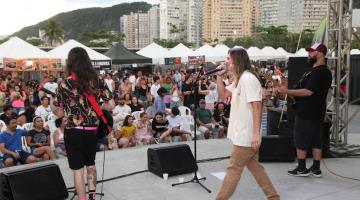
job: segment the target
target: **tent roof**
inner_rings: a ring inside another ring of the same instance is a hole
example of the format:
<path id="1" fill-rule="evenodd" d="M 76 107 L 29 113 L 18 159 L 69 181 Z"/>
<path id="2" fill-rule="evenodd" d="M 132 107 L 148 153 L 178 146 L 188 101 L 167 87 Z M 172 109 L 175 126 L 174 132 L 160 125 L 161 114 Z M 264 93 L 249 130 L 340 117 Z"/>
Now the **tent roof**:
<path id="1" fill-rule="evenodd" d="M 176 57 L 181 57 L 196 56 L 197 54 L 192 50 L 185 46 L 184 44 L 180 43 L 169 51 L 171 55 L 172 54 L 176 55 Z"/>
<path id="2" fill-rule="evenodd" d="M 49 58 L 49 55 L 44 51 L 17 37 L 12 37 L 11 39 L 7 41 L 0 45 L 0 58 L 6 57 L 18 59 L 23 58 Z"/>
<path id="3" fill-rule="evenodd" d="M 304 49 L 306 48 L 302 48 L 299 50 L 293 55 L 290 57 L 308 57 L 308 52 Z"/>
<path id="4" fill-rule="evenodd" d="M 67 42 L 63 44 L 48 52 L 49 56 L 54 57 L 55 59 L 55 57 L 63 59 L 67 59 L 69 51 L 75 47 L 80 47 L 84 48 L 87 52 L 91 60 L 111 60 L 110 58 L 104 55 L 99 53 L 92 49 L 80 43 L 75 40 L 68 40 Z"/>
<path id="5" fill-rule="evenodd" d="M 152 43 L 138 51 L 136 53 L 143 56 L 155 59 L 162 58 L 177 57 L 171 53 L 166 49 L 159 45 L 153 42 L 154 43 Z"/>
<path id="6" fill-rule="evenodd" d="M 196 50 L 195 51 L 197 54 L 206 56 L 207 57 L 212 57 L 217 56 L 215 51 L 213 47 L 207 44 L 204 45 Z"/>
<path id="7" fill-rule="evenodd" d="M 122 45 L 118 43 L 114 45 L 103 55 L 105 55 L 112 59 L 112 63 L 115 64 L 124 64 L 143 63 L 152 63 L 152 59 L 137 54 L 130 51 Z"/>
<path id="8" fill-rule="evenodd" d="M 236 45 L 237 46 L 232 47 L 235 48 L 244 48 L 244 47 Z"/>
<path id="9" fill-rule="evenodd" d="M 250 58 L 251 59 L 255 60 L 260 59 L 261 55 L 261 52 L 259 48 L 255 47 L 251 47 L 247 49 L 247 52 Z"/>
<path id="10" fill-rule="evenodd" d="M 215 46 L 214 49 L 217 55 L 220 56 L 227 56 L 228 54 L 228 52 L 230 48 L 225 45 L 221 44 L 219 44 Z"/>

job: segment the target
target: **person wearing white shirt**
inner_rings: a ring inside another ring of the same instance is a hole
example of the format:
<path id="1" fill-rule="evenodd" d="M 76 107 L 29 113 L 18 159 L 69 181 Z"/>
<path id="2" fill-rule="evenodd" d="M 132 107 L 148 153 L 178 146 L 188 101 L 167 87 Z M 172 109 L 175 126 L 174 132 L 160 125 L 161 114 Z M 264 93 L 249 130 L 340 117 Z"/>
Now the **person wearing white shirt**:
<path id="1" fill-rule="evenodd" d="M 158 93 L 157 92 L 160 87 L 161 87 L 160 82 L 160 78 L 158 76 L 154 76 L 153 81 L 154 79 L 154 84 L 151 86 L 150 91 L 152 97 L 154 98 L 158 96 Z"/>
<path id="2" fill-rule="evenodd" d="M 233 146 L 228 168 L 220 190 L 215 200 L 228 200 L 234 192 L 242 174 L 244 167 L 247 167 L 255 178 L 258 184 L 262 189 L 268 200 L 280 200 L 280 197 L 262 166 L 259 162 L 259 149 L 261 141 L 261 127 L 262 97 L 262 90 L 260 82 L 257 76 L 251 66 L 249 57 L 245 49 L 239 48 L 229 49 L 227 61 L 227 67 L 221 66 L 224 70 L 219 72 L 217 78 L 217 85 L 219 96 L 223 98 L 231 95 L 231 106 L 227 138 L 228 137 L 233 144 Z M 228 70 L 233 75 L 234 80 L 232 84 L 225 88 L 221 76 Z"/>
<path id="3" fill-rule="evenodd" d="M 35 112 L 35 116 L 39 116 L 42 117 L 43 120 L 47 121 L 48 117 L 52 112 L 51 108 L 49 104 L 49 98 L 46 96 L 45 96 L 41 98 L 41 102 L 42 104 L 40 106 L 36 108 Z"/>
<path id="4" fill-rule="evenodd" d="M 178 108 L 177 107 L 173 107 L 169 116 L 167 116 L 168 124 L 169 122 L 168 128 L 171 129 L 171 132 L 167 132 L 162 135 L 160 141 L 162 138 L 166 138 L 168 135 L 173 136 L 180 136 L 182 140 L 183 141 L 187 141 L 187 135 L 191 133 L 189 133 L 183 130 L 183 119 L 180 115 L 180 112 Z"/>
<path id="5" fill-rule="evenodd" d="M 113 116 L 115 121 L 120 122 L 118 121 L 122 121 L 124 120 L 126 116 L 131 114 L 131 110 L 130 106 L 126 105 L 125 103 L 125 99 L 123 98 L 121 98 L 119 104 L 120 105 L 115 106 L 115 108 L 113 110 Z"/>
<path id="6" fill-rule="evenodd" d="M 134 74 L 131 74 L 129 78 L 129 81 L 132 85 L 132 92 L 136 91 L 135 90 L 136 80 L 136 78 Z"/>
<path id="7" fill-rule="evenodd" d="M 48 90 L 54 93 L 56 93 L 58 86 L 58 85 L 55 81 L 55 80 L 54 76 L 50 75 L 49 78 L 48 82 L 44 84 L 44 86 L 43 87 Z M 51 95 L 49 94 L 46 95 L 50 98 Z"/>
<path id="8" fill-rule="evenodd" d="M 104 80 L 105 82 L 105 83 L 110 91 L 110 92 L 114 92 L 115 88 L 115 83 L 111 76 L 111 74 L 107 74 Z"/>

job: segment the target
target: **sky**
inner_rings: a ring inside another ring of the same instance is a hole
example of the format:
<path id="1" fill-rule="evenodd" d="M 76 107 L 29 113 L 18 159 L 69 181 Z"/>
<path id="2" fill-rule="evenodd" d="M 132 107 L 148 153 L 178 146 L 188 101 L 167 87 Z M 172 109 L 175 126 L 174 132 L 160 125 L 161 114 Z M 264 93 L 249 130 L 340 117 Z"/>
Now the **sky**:
<path id="1" fill-rule="evenodd" d="M 24 27 L 36 24 L 53 16 L 59 13 L 78 9 L 82 8 L 95 7 L 108 7 L 117 4 L 128 2 L 144 1 L 153 4 L 159 3 L 159 0 L 2 0 L 0 4 L 1 9 L 0 16 L 0 36 L 5 35 L 9 35 L 17 31 L 18 31 Z"/>

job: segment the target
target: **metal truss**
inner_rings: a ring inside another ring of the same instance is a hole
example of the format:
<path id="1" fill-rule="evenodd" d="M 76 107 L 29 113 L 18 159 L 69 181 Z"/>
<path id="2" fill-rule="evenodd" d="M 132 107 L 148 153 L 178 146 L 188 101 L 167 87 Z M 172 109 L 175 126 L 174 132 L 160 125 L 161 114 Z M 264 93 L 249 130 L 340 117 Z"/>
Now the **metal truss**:
<path id="1" fill-rule="evenodd" d="M 333 77 L 332 89 L 329 93 L 329 99 L 327 107 L 328 112 L 326 116 L 328 120 L 332 121 L 331 132 L 331 137 L 330 137 L 332 144 L 336 147 L 347 145 L 348 123 L 349 91 L 350 53 L 350 48 L 352 32 L 351 18 L 352 16 L 352 0 L 328 0 L 328 47 L 329 51 L 328 56 L 328 64 L 332 71 Z"/>

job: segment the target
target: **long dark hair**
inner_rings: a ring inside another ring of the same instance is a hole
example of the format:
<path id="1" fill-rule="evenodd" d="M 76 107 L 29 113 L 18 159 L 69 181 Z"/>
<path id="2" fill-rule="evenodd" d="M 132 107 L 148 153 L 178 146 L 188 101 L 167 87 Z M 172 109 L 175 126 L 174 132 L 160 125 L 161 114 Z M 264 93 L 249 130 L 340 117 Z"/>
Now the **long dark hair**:
<path id="1" fill-rule="evenodd" d="M 135 119 L 132 117 L 134 116 L 128 115 L 127 115 L 124 120 L 123 125 L 124 126 L 130 126 L 129 122 L 129 118 Z"/>
<path id="2" fill-rule="evenodd" d="M 68 55 L 66 70 L 70 76 L 73 72 L 76 76 L 75 85 L 75 87 L 81 91 L 86 92 L 93 92 L 94 94 L 94 88 L 98 88 L 99 84 L 99 81 L 98 76 L 95 71 L 93 67 L 90 59 L 85 49 L 84 49 L 80 47 L 76 47 L 72 49 L 71 49 Z"/>
<path id="3" fill-rule="evenodd" d="M 259 81 L 260 81 L 259 77 L 254 69 L 252 68 L 249 57 L 245 49 L 241 48 L 233 48 L 229 50 L 228 53 L 233 62 L 234 66 L 234 73 L 236 86 L 240 78 L 244 71 L 246 71 L 246 70 L 255 75 Z"/>

